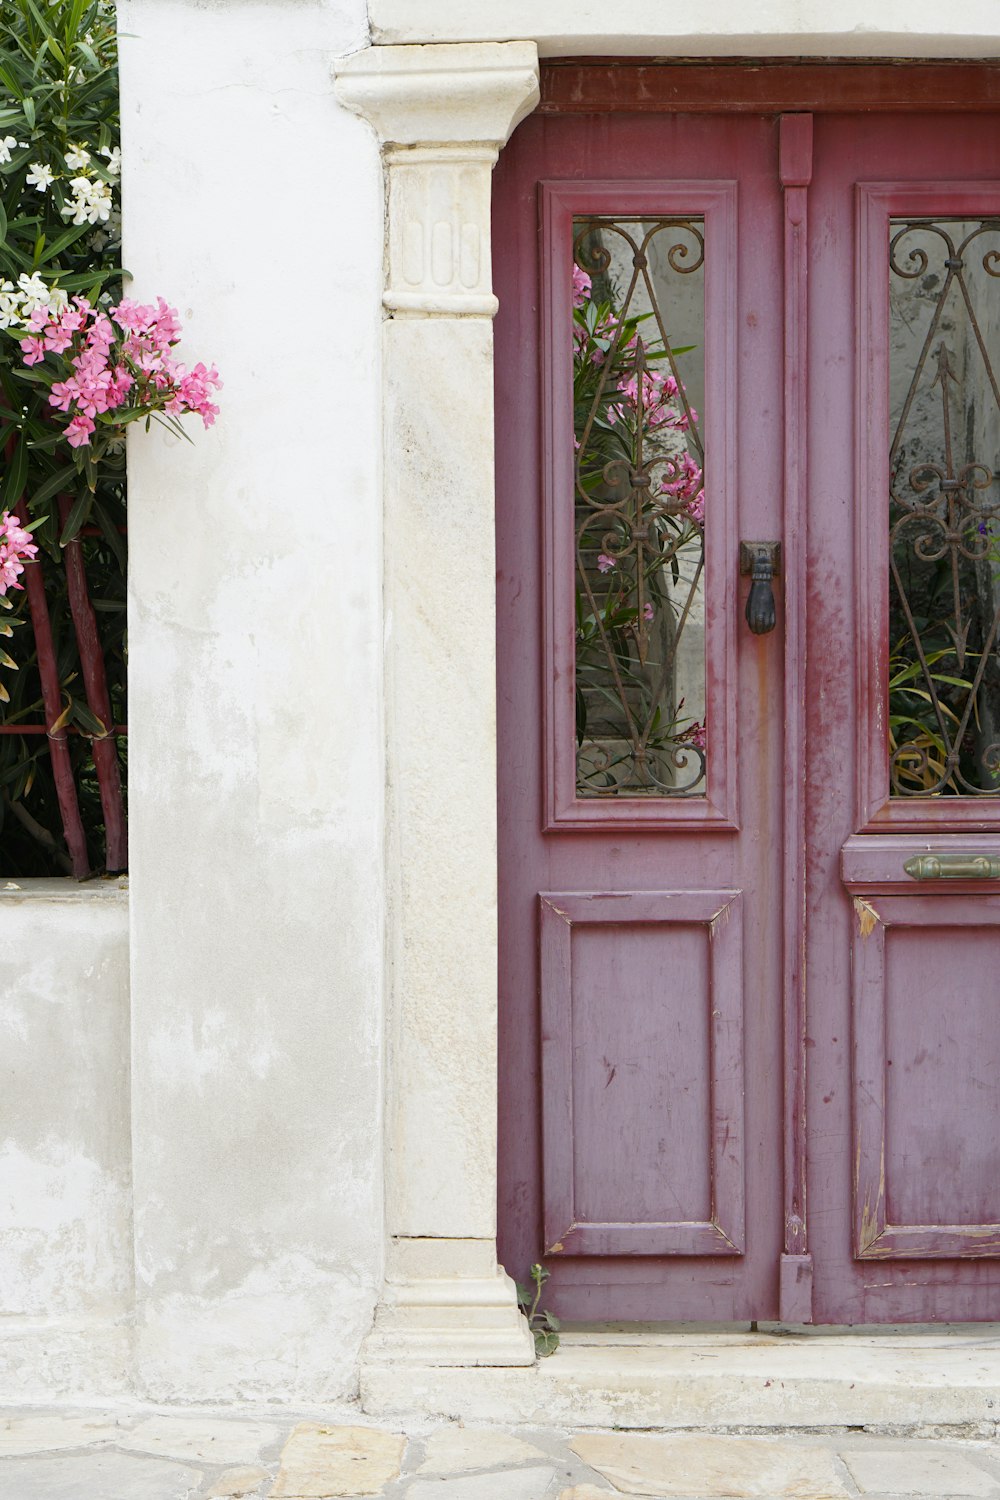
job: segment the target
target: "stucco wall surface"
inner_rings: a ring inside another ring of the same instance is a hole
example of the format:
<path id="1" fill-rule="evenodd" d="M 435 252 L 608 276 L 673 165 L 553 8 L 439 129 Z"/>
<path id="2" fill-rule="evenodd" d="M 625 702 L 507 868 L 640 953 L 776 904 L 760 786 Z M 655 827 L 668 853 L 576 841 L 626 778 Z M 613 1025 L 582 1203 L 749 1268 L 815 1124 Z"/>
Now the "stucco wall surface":
<path id="1" fill-rule="evenodd" d="M 126 882 L 27 881 L 0 883 L 0 1049 L 3 1083 L 0 1111 L 0 1399 L 41 1399 L 124 1386 L 127 1370 L 127 1324 L 132 1292 L 132 1262 L 129 1118 L 128 917 Z"/>
<path id="2" fill-rule="evenodd" d="M 754 0 L 689 0 L 685 5 L 665 5 L 662 0 L 624 0 L 610 8 L 603 0 L 493 0 L 475 5 L 467 0 L 369 0 L 373 42 L 383 44 L 536 39 L 541 56 L 592 55 L 737 56 L 741 55 L 870 57 L 879 56 L 976 57 L 1000 55 L 1000 12 L 995 0 L 958 0 L 944 11 L 938 0 Z"/>
<path id="3" fill-rule="evenodd" d="M 369 1325 L 381 1275 L 382 801 L 379 350 L 383 226 L 380 162 L 373 133 L 333 99 L 330 60 L 367 42 L 364 2 L 121 0 L 120 9 L 126 263 L 143 300 L 161 293 L 180 308 L 189 356 L 216 361 L 225 382 L 218 425 L 186 445 L 160 432 L 136 433 L 130 447 L 130 700 L 132 975 L 138 1389 L 157 1399 L 320 1399 L 353 1390 L 357 1349 Z"/>

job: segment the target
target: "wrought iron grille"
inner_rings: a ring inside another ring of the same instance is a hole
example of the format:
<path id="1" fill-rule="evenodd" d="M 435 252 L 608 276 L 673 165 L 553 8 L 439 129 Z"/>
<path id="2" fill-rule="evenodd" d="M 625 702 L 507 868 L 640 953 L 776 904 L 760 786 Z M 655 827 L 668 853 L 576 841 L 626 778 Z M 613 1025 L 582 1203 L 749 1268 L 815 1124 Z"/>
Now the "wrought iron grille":
<path id="1" fill-rule="evenodd" d="M 703 381 L 705 240 L 702 219 L 673 217 L 633 221 L 602 217 L 575 221 L 573 291 L 575 460 L 577 789 L 580 796 L 704 796 L 707 748 L 704 700 L 704 451 L 694 398 Z"/>
<path id="2" fill-rule="evenodd" d="M 1000 273 L 1000 220 L 959 221 L 922 219 L 894 220 L 890 227 L 890 383 L 893 429 L 890 453 L 890 579 L 889 757 L 891 793 L 896 796 L 1000 794 L 1000 488 L 1000 393 L 990 353 L 1000 337 L 1000 306 L 995 283 Z"/>

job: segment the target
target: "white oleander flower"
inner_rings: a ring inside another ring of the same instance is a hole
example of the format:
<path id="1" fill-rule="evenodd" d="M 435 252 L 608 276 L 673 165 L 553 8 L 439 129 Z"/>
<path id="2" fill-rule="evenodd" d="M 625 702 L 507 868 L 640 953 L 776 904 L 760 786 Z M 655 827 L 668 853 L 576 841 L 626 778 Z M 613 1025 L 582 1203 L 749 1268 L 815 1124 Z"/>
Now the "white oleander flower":
<path id="1" fill-rule="evenodd" d="M 75 145 L 65 152 L 65 163 L 71 170 L 81 170 L 87 167 L 91 160 L 90 153 L 79 145 Z"/>
<path id="2" fill-rule="evenodd" d="M 50 297 L 50 291 L 38 272 L 30 274 L 22 273 L 18 278 L 23 315 L 26 319 L 36 308 L 49 305 Z"/>
<path id="3" fill-rule="evenodd" d="M 108 221 L 112 208 L 112 195 L 110 186 L 104 182 L 79 175 L 69 181 L 73 196 L 70 202 L 64 205 L 62 211 L 76 225 L 87 223 L 94 224 L 100 221 Z"/>
<path id="4" fill-rule="evenodd" d="M 26 176 L 26 184 L 35 187 L 38 192 L 45 192 L 54 180 L 53 170 L 46 164 L 40 163 L 31 163 L 29 172 Z"/>
<path id="5" fill-rule="evenodd" d="M 9 280 L 0 280 L 0 328 L 6 328 L 23 321 L 21 309 L 21 294 Z"/>
<path id="6" fill-rule="evenodd" d="M 19 144 L 14 136 L 8 135 L 0 139 L 0 164 L 5 164 L 10 162 L 12 149 L 16 148 Z"/>
<path id="7" fill-rule="evenodd" d="M 120 147 L 116 146 L 112 148 L 103 147 L 100 153 L 107 158 L 107 170 L 111 176 L 119 176 L 121 168 L 121 152 Z"/>

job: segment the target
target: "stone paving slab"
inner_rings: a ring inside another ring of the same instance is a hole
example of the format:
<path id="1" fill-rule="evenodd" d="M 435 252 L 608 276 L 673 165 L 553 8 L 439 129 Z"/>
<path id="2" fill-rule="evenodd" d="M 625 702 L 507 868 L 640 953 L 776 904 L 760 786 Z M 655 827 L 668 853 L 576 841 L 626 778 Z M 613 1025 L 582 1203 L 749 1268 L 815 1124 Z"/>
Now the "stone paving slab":
<path id="1" fill-rule="evenodd" d="M 387 1484 L 398 1477 L 406 1443 L 404 1436 L 369 1427 L 331 1426 L 318 1423 L 299 1423 L 282 1449 L 280 1472 L 271 1493 L 272 1500 L 332 1500 L 337 1497 L 381 1496 Z"/>
<path id="2" fill-rule="evenodd" d="M 10 1456 L 80 1448 L 103 1442 L 110 1443 L 120 1436 L 123 1430 L 113 1417 L 99 1415 L 83 1416 L 55 1413 L 27 1413 L 0 1417 L 0 1459 Z"/>
<path id="3" fill-rule="evenodd" d="M 1000 1496 L 1000 1484 L 980 1467 L 953 1452 L 945 1454 L 875 1450 L 844 1454 L 846 1465 L 863 1496 L 905 1493 L 911 1496 L 936 1497 L 940 1500 L 963 1500 L 968 1497 L 985 1500 Z"/>
<path id="4" fill-rule="evenodd" d="M 777 1496 L 794 1496 L 796 1500 L 850 1500 L 832 1452 L 772 1438 L 727 1436 L 708 1434 L 613 1434 L 591 1433 L 576 1437 L 570 1445 L 573 1451 L 622 1493 L 662 1500 L 672 1497 L 700 1496 L 708 1500 L 771 1500 Z"/>
<path id="5" fill-rule="evenodd" d="M 286 1426 L 184 1415 L 180 1416 L 156 1416 L 140 1422 L 118 1440 L 118 1446 L 136 1451 L 215 1465 L 248 1465 L 258 1460 L 265 1449 L 280 1444 L 287 1432 Z"/>
<path id="6" fill-rule="evenodd" d="M 554 1471 L 551 1467 L 534 1467 L 526 1469 L 507 1469 L 500 1473 L 471 1475 L 441 1480 L 418 1480 L 405 1492 L 408 1500 L 545 1500 L 551 1493 Z"/>
<path id="7" fill-rule="evenodd" d="M 483 1469 L 499 1468 L 546 1458 L 540 1449 L 511 1434 L 456 1427 L 447 1427 L 432 1434 L 426 1441 L 423 1461 L 418 1465 L 417 1473 L 446 1476 Z"/>
<path id="8" fill-rule="evenodd" d="M 244 1466 L 228 1470 L 208 1490 L 206 1500 L 248 1500 L 248 1497 L 259 1497 L 262 1493 L 266 1481 L 269 1485 L 272 1476 L 269 1470 L 254 1466 Z"/>
<path id="9" fill-rule="evenodd" d="M 624 1500 L 630 1496 L 653 1500 L 1000 1500 L 1000 1447 L 986 1441 L 895 1437 L 862 1432 L 739 1434 L 470 1427 L 458 1422 L 375 1423 L 341 1406 L 325 1420 L 267 1408 L 216 1411 L 165 1411 L 123 1403 L 113 1410 L 29 1410 L 0 1412 L 0 1500 Z"/>
<path id="10" fill-rule="evenodd" d="M 198 1469 L 148 1458 L 142 1458 L 106 1450 L 82 1455 L 9 1459 L 0 1464 L 0 1500 L 194 1500 L 202 1484 L 202 1474 Z"/>

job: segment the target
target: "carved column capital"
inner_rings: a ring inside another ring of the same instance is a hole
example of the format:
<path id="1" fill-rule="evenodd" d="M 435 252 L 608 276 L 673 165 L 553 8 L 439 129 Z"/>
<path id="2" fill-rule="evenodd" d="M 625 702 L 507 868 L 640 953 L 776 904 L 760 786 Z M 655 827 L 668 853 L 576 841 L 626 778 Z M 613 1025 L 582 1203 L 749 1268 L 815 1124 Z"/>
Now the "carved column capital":
<path id="1" fill-rule="evenodd" d="M 490 178 L 499 150 L 517 124 L 533 109 L 539 98 L 537 47 L 531 42 L 374 47 L 340 61 L 336 71 L 336 93 L 343 105 L 371 121 L 382 141 L 389 178 L 389 255 L 384 306 L 395 315 L 494 316 L 497 304 L 490 285 Z"/>

